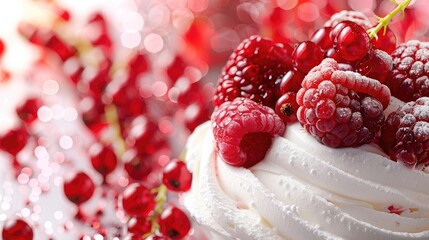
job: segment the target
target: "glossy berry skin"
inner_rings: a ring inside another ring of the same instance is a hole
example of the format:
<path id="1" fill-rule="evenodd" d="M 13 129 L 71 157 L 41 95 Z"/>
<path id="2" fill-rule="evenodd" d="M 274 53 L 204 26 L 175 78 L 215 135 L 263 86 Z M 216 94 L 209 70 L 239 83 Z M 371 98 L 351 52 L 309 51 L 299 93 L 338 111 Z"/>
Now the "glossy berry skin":
<path id="1" fill-rule="evenodd" d="M 359 73 L 363 75 L 377 80 L 383 83 L 389 76 L 392 69 L 393 64 L 392 59 L 387 53 L 381 50 L 375 49 L 366 56 L 358 62 L 356 63 L 355 70 Z"/>
<path id="2" fill-rule="evenodd" d="M 334 59 L 325 59 L 320 65 L 314 68 L 305 78 L 296 99 L 299 106 L 297 117 L 301 124 L 308 132 L 325 145 L 332 147 L 344 147 L 357 146 L 371 142 L 379 131 L 384 122 L 384 109 L 388 106 L 390 99 L 390 92 L 387 87 L 376 80 L 362 76 L 355 72 L 339 70 L 339 65 Z"/>
<path id="3" fill-rule="evenodd" d="M 41 105 L 41 101 L 39 99 L 35 98 L 29 98 L 21 105 L 17 107 L 16 111 L 19 118 L 23 121 L 28 124 L 30 124 L 38 118 L 37 113 L 38 110 Z"/>
<path id="4" fill-rule="evenodd" d="M 238 98 L 231 102 L 226 102 L 213 112 L 212 119 L 212 125 L 217 151 L 225 162 L 230 165 L 238 167 L 242 166 L 248 168 L 254 165 L 263 159 L 272 142 L 274 136 L 283 134 L 285 130 L 285 126 L 283 122 L 271 108 L 264 106 L 246 98 Z"/>
<path id="5" fill-rule="evenodd" d="M 296 101 L 296 93 L 294 92 L 287 92 L 278 99 L 275 106 L 275 111 L 280 118 L 286 123 L 291 123 L 297 121 L 297 118 L 296 113 L 299 107 L 299 106 Z"/>
<path id="6" fill-rule="evenodd" d="M 0 137 L 0 149 L 7 152 L 12 155 L 15 156 L 25 147 L 28 141 L 28 134 L 25 128 L 21 127 L 18 128 L 9 130 L 7 133 Z"/>
<path id="7" fill-rule="evenodd" d="M 153 209 L 155 205 L 155 198 L 150 189 L 141 184 L 135 183 L 130 185 L 126 188 L 122 194 L 121 201 L 122 207 L 126 214 L 133 217 L 147 217 Z"/>
<path id="8" fill-rule="evenodd" d="M 298 92 L 298 91 L 301 87 L 302 80 L 304 79 L 305 75 L 299 71 L 297 71 L 291 70 L 283 76 L 278 86 L 278 98 L 280 97 L 284 94 L 288 92 Z"/>
<path id="9" fill-rule="evenodd" d="M 32 240 L 33 238 L 33 231 L 32 229 L 24 220 L 20 219 L 8 219 L 4 224 L 1 234 L 3 240 Z"/>
<path id="10" fill-rule="evenodd" d="M 326 50 L 332 47 L 333 46 L 333 42 L 330 36 L 330 33 L 332 29 L 332 27 L 324 27 L 319 29 L 314 33 L 313 34 L 311 38 L 311 42 L 312 42 L 319 46 L 322 50 Z"/>
<path id="11" fill-rule="evenodd" d="M 4 53 L 5 47 L 5 45 L 2 39 L 0 39 L 0 59 Z"/>
<path id="12" fill-rule="evenodd" d="M 429 129 L 429 120 L 428 116 L 429 112 L 429 97 L 422 97 L 414 101 L 408 102 L 397 110 L 389 115 L 386 120 L 386 123 L 382 130 L 381 141 L 381 145 L 387 154 L 389 154 L 393 161 L 397 161 L 411 168 L 419 169 L 423 169 L 429 166 L 429 132 L 426 130 Z"/>
<path id="13" fill-rule="evenodd" d="M 190 189 L 192 181 L 192 175 L 187 168 L 186 164 L 182 161 L 175 160 L 175 161 L 170 162 L 165 168 L 163 172 L 162 179 L 162 181 L 167 188 L 172 191 L 183 192 L 187 191 Z"/>
<path id="14" fill-rule="evenodd" d="M 412 40 L 399 45 L 391 55 L 393 60 L 393 68 L 389 77 L 386 81 L 386 85 L 388 85 L 392 92 L 392 95 L 400 99 L 405 102 L 414 101 L 420 97 L 429 96 L 429 72 L 426 70 L 429 63 L 429 43 Z"/>
<path id="15" fill-rule="evenodd" d="M 152 224 L 152 222 L 146 218 L 144 217 L 132 217 L 134 218 L 130 218 L 127 223 L 127 228 L 128 232 L 141 237 L 146 234 L 150 232 L 151 232 Z"/>
<path id="16" fill-rule="evenodd" d="M 64 179 L 64 184 L 63 186 L 64 192 L 69 201 L 77 205 L 81 205 L 90 199 L 94 193 L 95 189 L 95 185 L 91 178 L 87 174 L 83 172 L 77 172 L 72 176 L 68 179 Z"/>
<path id="17" fill-rule="evenodd" d="M 310 41 L 304 41 L 306 42 L 301 42 L 295 49 L 292 55 L 293 62 L 293 66 L 300 71 L 305 74 L 309 72 L 312 68 L 318 65 L 323 59 L 324 58 L 323 53 L 320 47 L 314 43 Z"/>
<path id="18" fill-rule="evenodd" d="M 220 106 L 223 102 L 231 101 L 239 97 L 244 97 L 267 106 L 273 107 L 276 101 L 275 92 L 275 86 L 278 79 L 291 69 L 292 65 L 290 55 L 291 51 L 290 47 L 285 45 L 276 43 L 270 40 L 257 36 L 252 36 L 241 43 L 230 57 L 223 70 L 216 88 L 214 99 L 214 106 Z"/>
<path id="19" fill-rule="evenodd" d="M 123 155 L 124 168 L 128 175 L 130 177 L 134 180 L 141 181 L 147 178 L 147 176 L 151 173 L 153 169 L 153 165 L 150 156 L 146 154 L 138 154 L 136 151 L 130 150 Z"/>
<path id="20" fill-rule="evenodd" d="M 117 159 L 116 155 L 114 151 L 111 147 L 107 146 L 104 146 L 100 144 L 96 144 L 92 146 L 91 147 L 89 151 L 89 152 L 91 156 L 91 163 L 95 170 L 101 174 L 104 178 L 109 174 L 114 171 L 117 165 Z"/>
<path id="21" fill-rule="evenodd" d="M 384 30 L 379 31 L 376 38 L 371 39 L 371 42 L 374 48 L 377 49 L 381 50 L 389 54 L 390 54 L 396 49 L 396 45 L 397 41 L 396 36 L 390 28 L 387 28 L 385 33 Z"/>
<path id="22" fill-rule="evenodd" d="M 362 59 L 366 55 L 367 55 L 371 48 L 371 44 L 369 36 L 363 28 L 357 24 L 352 22 L 348 22 L 337 34 L 334 39 L 334 45 L 337 52 L 342 58 L 348 61 L 356 61 Z"/>
<path id="23" fill-rule="evenodd" d="M 181 239 L 189 234 L 191 228 L 191 224 L 187 216 L 183 211 L 176 207 L 172 206 L 168 206 L 159 216 L 157 220 L 161 234 L 169 239 Z"/>

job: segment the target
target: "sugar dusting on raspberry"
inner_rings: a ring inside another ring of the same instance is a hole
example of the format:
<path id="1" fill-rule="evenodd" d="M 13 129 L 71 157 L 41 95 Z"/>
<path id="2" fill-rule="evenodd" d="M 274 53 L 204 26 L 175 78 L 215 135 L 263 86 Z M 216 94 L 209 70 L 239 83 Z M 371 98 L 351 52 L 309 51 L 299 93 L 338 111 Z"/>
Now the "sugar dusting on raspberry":
<path id="1" fill-rule="evenodd" d="M 429 97 L 423 97 L 413 101 L 409 102 L 395 112 L 391 113 L 386 120 L 386 125 L 383 127 L 382 132 L 381 144 L 384 150 L 390 155 L 392 160 L 400 162 L 412 168 L 423 169 L 429 165 Z"/>
<path id="2" fill-rule="evenodd" d="M 343 10 L 331 16 L 331 18 L 326 22 L 324 26 L 327 27 L 333 27 L 339 23 L 339 22 L 346 21 L 350 21 L 354 22 L 358 24 L 362 27 L 366 29 L 367 29 L 371 27 L 371 23 L 367 17 L 366 16 L 366 15 L 361 12 L 357 11 L 351 11 Z"/>
<path id="3" fill-rule="evenodd" d="M 227 163 L 233 166 L 242 166 L 247 168 L 254 165 L 263 159 L 267 151 L 270 147 L 274 136 L 283 134 L 285 130 L 285 126 L 283 122 L 271 108 L 262 105 L 246 98 L 237 98 L 230 102 L 226 102 L 213 112 L 212 119 L 212 126 L 218 152 L 223 160 Z"/>
<path id="4" fill-rule="evenodd" d="M 355 72 L 338 70 L 340 67 L 336 61 L 330 58 L 323 60 L 321 64 L 311 70 L 304 80 L 301 88 L 297 95 L 297 102 L 300 106 L 298 110 L 297 117 L 300 122 L 308 132 L 325 145 L 332 147 L 344 147 L 357 146 L 371 142 L 380 129 L 384 121 L 384 115 L 383 111 L 388 105 L 390 98 L 390 94 L 389 89 L 378 81 L 361 75 Z"/>

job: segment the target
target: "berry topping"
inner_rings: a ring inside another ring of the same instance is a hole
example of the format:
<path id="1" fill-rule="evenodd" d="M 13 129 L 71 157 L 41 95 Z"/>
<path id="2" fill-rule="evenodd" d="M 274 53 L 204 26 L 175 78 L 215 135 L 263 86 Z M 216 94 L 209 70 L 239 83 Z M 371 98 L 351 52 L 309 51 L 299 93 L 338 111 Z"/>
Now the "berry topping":
<path id="1" fill-rule="evenodd" d="M 390 98 L 390 94 L 389 89 L 378 81 L 361 75 L 355 72 L 339 70 L 339 65 L 335 60 L 327 58 L 320 65 L 312 69 L 305 78 L 302 84 L 302 88 L 297 95 L 297 100 L 299 107 L 297 115 L 298 119 L 307 131 L 324 144 L 331 147 L 341 147 L 358 146 L 372 141 L 374 137 L 380 129 L 384 121 L 383 109 L 388 105 Z"/>
<path id="2" fill-rule="evenodd" d="M 169 190 L 174 191 L 188 191 L 191 187 L 192 179 L 192 175 L 187 168 L 186 164 L 182 161 L 171 161 L 165 168 L 163 173 L 162 180 L 164 184 Z"/>
<path id="3" fill-rule="evenodd" d="M 357 11 L 349 11 L 343 10 L 331 16 L 331 18 L 326 22 L 324 26 L 327 27 L 333 27 L 337 25 L 339 23 L 345 21 L 350 21 L 355 23 L 366 29 L 370 28 L 371 27 L 371 23 L 367 17 L 361 12 Z"/>
<path id="4" fill-rule="evenodd" d="M 357 63 L 355 67 L 357 72 L 368 77 L 372 78 L 384 83 L 390 74 L 393 65 L 392 58 L 385 52 L 381 50 L 376 49 L 370 52 L 370 53 Z"/>
<path id="5" fill-rule="evenodd" d="M 1 236 L 3 240 L 32 240 L 33 238 L 33 231 L 31 227 L 24 221 L 20 219 L 8 219 L 4 224 Z"/>
<path id="6" fill-rule="evenodd" d="M 251 167 L 263 159 L 267 151 L 270 147 L 274 136 L 283 134 L 285 130 L 285 126 L 283 122 L 272 109 L 245 98 L 238 98 L 233 101 L 222 104 L 219 108 L 215 110 L 212 116 L 212 122 L 214 137 L 216 141 L 216 145 L 218 152 L 223 160 L 227 163 L 233 166 L 238 166 Z"/>
<path id="7" fill-rule="evenodd" d="M 353 22 L 342 22 L 346 25 L 340 30 L 336 36 L 333 32 L 333 39 L 335 48 L 338 54 L 344 59 L 348 61 L 356 61 L 363 58 L 366 54 L 367 55 L 371 48 L 371 44 L 369 36 L 364 28 Z"/>
<path id="8" fill-rule="evenodd" d="M 169 206 L 164 210 L 158 218 L 157 221 L 158 222 L 160 231 L 162 235 L 169 239 L 182 239 L 188 234 L 191 229 L 191 225 L 190 221 L 185 213 L 177 207 Z"/>
<path id="9" fill-rule="evenodd" d="M 401 162 L 412 168 L 421 169 L 429 165 L 429 97 L 423 97 L 413 101 L 407 103 L 396 111 L 391 113 L 386 119 L 386 123 L 382 130 L 381 144 L 384 150 L 390 155 L 392 160 Z"/>
<path id="10" fill-rule="evenodd" d="M 223 70 L 222 74 L 218 83 L 214 99 L 214 105 L 219 106 L 224 102 L 231 101 L 238 97 L 244 97 L 274 108 L 275 102 L 275 87 L 277 80 L 283 76 L 286 72 L 290 70 L 292 65 L 291 60 L 291 54 L 292 50 L 290 46 L 277 43 L 267 39 L 262 38 L 258 36 L 252 36 L 241 43 L 230 57 Z"/>
<path id="11" fill-rule="evenodd" d="M 393 62 L 393 69 L 389 78 L 387 79 L 386 83 L 392 91 L 392 95 L 406 102 L 410 101 L 414 101 L 419 98 L 425 96 L 429 96 L 429 42 L 420 42 L 416 40 L 412 40 L 402 44 L 400 44 L 392 54 Z"/>
<path id="12" fill-rule="evenodd" d="M 297 121 L 296 113 L 299 107 L 299 106 L 296 101 L 296 93 L 292 92 L 287 92 L 289 93 L 286 93 L 277 100 L 275 107 L 275 111 L 280 118 L 286 123 L 289 122 L 293 122 Z"/>
<path id="13" fill-rule="evenodd" d="M 323 53 L 320 47 L 314 43 L 310 41 L 304 41 L 299 44 L 295 49 L 292 54 L 293 66 L 297 69 L 303 73 L 308 73 L 311 69 L 319 64 L 323 59 Z"/>

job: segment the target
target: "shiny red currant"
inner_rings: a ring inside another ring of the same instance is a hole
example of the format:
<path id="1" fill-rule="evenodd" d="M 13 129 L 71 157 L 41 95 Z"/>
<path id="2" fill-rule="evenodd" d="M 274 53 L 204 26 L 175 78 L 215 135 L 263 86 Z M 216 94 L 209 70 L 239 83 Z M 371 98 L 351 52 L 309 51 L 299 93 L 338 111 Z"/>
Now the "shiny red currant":
<path id="1" fill-rule="evenodd" d="M 83 172 L 77 172 L 72 175 L 67 179 L 64 180 L 64 184 L 63 186 L 66 197 L 73 203 L 77 205 L 80 205 L 87 201 L 91 198 L 94 193 L 95 189 L 95 185 L 91 178 L 87 174 Z"/>
<path id="2" fill-rule="evenodd" d="M 37 112 L 40 106 L 41 106 L 41 102 L 39 99 L 35 98 L 29 98 L 21 105 L 17 107 L 16 111 L 19 118 L 23 121 L 28 124 L 30 124 L 35 120 L 37 119 Z"/>
<path id="3" fill-rule="evenodd" d="M 301 87 L 302 80 L 304 79 L 305 75 L 299 71 L 297 71 L 291 70 L 284 75 L 280 82 L 279 86 L 279 90 L 278 97 L 279 97 L 288 92 L 298 92 L 298 91 Z"/>
<path id="4" fill-rule="evenodd" d="M 24 220 L 20 219 L 8 219 L 4 224 L 3 230 L 1 235 L 3 240 L 32 240 L 33 238 L 33 231 L 32 229 Z"/>
<path id="5" fill-rule="evenodd" d="M 293 65 L 294 67 L 303 73 L 308 73 L 311 69 L 319 64 L 323 59 L 323 55 L 322 51 L 320 47 L 314 43 L 310 41 L 304 41 L 306 42 L 301 42 L 295 49 L 292 55 Z"/>
<path id="6" fill-rule="evenodd" d="M 332 47 L 333 46 L 333 42 L 330 36 L 330 33 L 332 29 L 331 27 L 324 27 L 319 29 L 312 35 L 311 40 L 311 41 L 318 45 L 321 49 L 326 50 Z"/>
<path id="7" fill-rule="evenodd" d="M 187 216 L 183 211 L 176 207 L 172 206 L 168 206 L 159 216 L 157 220 L 160 229 L 159 229 L 162 235 L 170 239 L 179 239 L 183 238 L 188 235 L 191 228 L 191 224 Z"/>
<path id="8" fill-rule="evenodd" d="M 382 50 L 389 54 L 390 54 L 396 49 L 396 45 L 397 41 L 396 36 L 390 28 L 387 28 L 385 33 L 384 30 L 379 31 L 379 32 L 375 38 L 371 39 L 371 42 L 374 48 Z"/>
<path id="9" fill-rule="evenodd" d="M 371 48 L 371 44 L 369 36 L 366 31 L 362 27 L 355 23 L 351 22 L 346 22 L 344 27 L 339 31 L 337 35 L 334 39 L 334 45 L 337 52 L 343 59 L 350 61 L 356 61 L 362 59 L 366 55 L 367 55 Z"/>
<path id="10" fill-rule="evenodd" d="M 151 232 L 152 226 L 152 222 L 148 219 L 144 217 L 132 217 L 127 223 L 127 228 L 128 232 L 141 237 L 142 236 L 150 232 Z"/>
<path id="11" fill-rule="evenodd" d="M 124 168 L 128 175 L 130 177 L 135 180 L 139 181 L 143 180 L 151 173 L 153 169 L 153 165 L 150 156 L 146 154 L 138 154 L 136 151 L 132 150 L 128 150 L 123 156 Z"/>
<path id="12" fill-rule="evenodd" d="M 186 164 L 182 161 L 177 160 L 170 162 L 165 168 L 162 177 L 163 182 L 169 190 L 174 191 L 181 191 L 179 192 L 187 191 L 190 189 L 192 181 L 192 175 L 187 168 Z"/>
<path id="13" fill-rule="evenodd" d="M 0 137 L 0 149 L 7 152 L 15 157 L 26 145 L 29 137 L 27 132 L 24 127 L 21 126 L 21 127 L 14 129 L 9 130 L 6 134 Z"/>
<path id="14" fill-rule="evenodd" d="M 387 78 L 392 70 L 393 62 L 391 56 L 385 52 L 381 50 L 375 49 L 366 56 L 356 64 L 355 68 L 357 72 L 368 77 L 375 79 L 383 83 Z"/>
<path id="15" fill-rule="evenodd" d="M 154 194 L 152 194 L 150 189 L 141 184 L 135 183 L 130 185 L 126 188 L 122 194 L 121 203 L 122 203 L 122 207 L 126 214 L 130 216 L 137 217 L 147 217 L 153 209 L 155 205 L 155 198 Z"/>
<path id="16" fill-rule="evenodd" d="M 275 111 L 280 118 L 286 123 L 289 122 L 293 122 L 297 121 L 297 118 L 296 113 L 299 107 L 299 106 L 296 101 L 296 93 L 294 92 L 287 92 L 278 99 L 275 106 Z"/>
<path id="17" fill-rule="evenodd" d="M 109 146 L 104 146 L 100 144 L 94 144 L 89 150 L 89 152 L 91 156 L 91 163 L 95 170 L 100 173 L 105 179 L 108 174 L 109 174 L 114 171 L 117 165 L 117 158 L 115 153 L 113 149 Z"/>

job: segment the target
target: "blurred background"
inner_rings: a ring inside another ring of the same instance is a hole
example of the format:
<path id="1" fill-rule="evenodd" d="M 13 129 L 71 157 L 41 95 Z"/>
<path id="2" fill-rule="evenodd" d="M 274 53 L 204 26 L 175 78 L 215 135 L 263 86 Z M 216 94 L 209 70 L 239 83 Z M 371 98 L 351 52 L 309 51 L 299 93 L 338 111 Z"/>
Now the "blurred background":
<path id="1" fill-rule="evenodd" d="M 98 0 L 82 1 L 60 0 L 16 0 L 0 2 L 0 129 L 0 226 L 5 240 L 9 233 L 5 230 L 16 226 L 17 232 L 30 239 L 139 239 L 146 237 L 162 239 L 162 232 L 152 219 L 171 205 L 186 213 L 181 204 L 181 190 L 165 190 L 164 176 L 170 164 L 179 161 L 188 135 L 200 124 L 208 120 L 213 109 L 211 101 L 218 77 L 230 54 L 242 40 L 256 34 L 293 46 L 301 41 L 305 41 L 335 13 L 344 10 L 363 11 L 375 25 L 377 16 L 384 16 L 396 6 L 391 1 L 369 0 L 248 0 Z M 429 25 L 426 18 L 429 1 L 417 0 L 405 11 L 403 22 L 401 17 L 394 18 L 390 26 L 400 42 L 412 39 L 427 41 L 429 37 Z M 138 219 L 123 209 L 124 190 L 137 185 L 144 185 L 154 195 L 157 208 L 146 218 Z M 208 239 L 207 233 L 192 222 L 192 227 L 184 239 Z M 149 233 L 137 234 L 130 230 L 130 220 L 137 221 L 142 226 L 146 220 L 153 225 L 145 230 Z M 102 154 L 110 151 L 114 155 L 109 157 Z M 78 173 L 84 173 L 86 177 L 80 178 Z M 188 174 L 180 172 L 177 178 Z"/>

